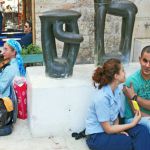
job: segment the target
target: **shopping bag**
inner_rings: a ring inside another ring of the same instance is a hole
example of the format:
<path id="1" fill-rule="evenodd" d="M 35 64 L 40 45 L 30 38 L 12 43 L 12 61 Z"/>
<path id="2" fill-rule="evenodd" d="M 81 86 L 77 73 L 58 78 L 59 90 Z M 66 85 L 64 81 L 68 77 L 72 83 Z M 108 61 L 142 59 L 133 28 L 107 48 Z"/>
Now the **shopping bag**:
<path id="1" fill-rule="evenodd" d="M 26 119 L 27 117 L 27 86 L 26 79 L 23 77 L 16 77 L 13 82 L 13 86 L 18 102 L 18 118 L 22 119 Z"/>

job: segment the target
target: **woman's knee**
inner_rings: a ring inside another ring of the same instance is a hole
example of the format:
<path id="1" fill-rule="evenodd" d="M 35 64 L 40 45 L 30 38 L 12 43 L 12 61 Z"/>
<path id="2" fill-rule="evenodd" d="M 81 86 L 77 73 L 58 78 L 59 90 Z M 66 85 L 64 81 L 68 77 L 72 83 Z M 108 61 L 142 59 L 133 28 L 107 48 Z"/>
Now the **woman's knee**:
<path id="1" fill-rule="evenodd" d="M 86 140 L 88 147 L 92 150 L 102 150 L 100 149 L 107 150 L 109 149 L 114 150 L 132 150 L 132 140 L 130 136 L 128 136 L 121 134 L 116 134 L 112 135 L 105 135 L 100 137 L 99 135 L 92 137 L 93 138 L 89 138 Z"/>
<path id="2" fill-rule="evenodd" d="M 142 118 L 140 122 L 140 124 L 146 127 L 147 127 L 147 128 L 150 134 L 150 121 L 146 118 L 147 119 Z"/>
<path id="3" fill-rule="evenodd" d="M 144 134 L 149 134 L 149 132 L 148 127 L 147 127 L 143 125 L 139 125 L 139 129 L 140 127 L 139 131 L 140 133 L 146 135 Z"/>
<path id="4" fill-rule="evenodd" d="M 120 150 L 132 150 L 132 140 L 130 136 L 123 135 L 125 136 L 122 138 L 120 138 L 120 145 L 119 143 L 120 147 Z"/>

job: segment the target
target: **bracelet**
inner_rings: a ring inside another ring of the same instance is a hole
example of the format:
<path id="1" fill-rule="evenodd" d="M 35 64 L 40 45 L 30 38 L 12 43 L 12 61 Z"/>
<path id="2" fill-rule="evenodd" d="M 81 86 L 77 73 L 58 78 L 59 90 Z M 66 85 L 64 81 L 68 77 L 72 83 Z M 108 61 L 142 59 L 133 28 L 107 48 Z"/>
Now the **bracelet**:
<path id="1" fill-rule="evenodd" d="M 133 100 L 137 101 L 137 97 L 139 96 L 135 95 L 130 99 Z"/>

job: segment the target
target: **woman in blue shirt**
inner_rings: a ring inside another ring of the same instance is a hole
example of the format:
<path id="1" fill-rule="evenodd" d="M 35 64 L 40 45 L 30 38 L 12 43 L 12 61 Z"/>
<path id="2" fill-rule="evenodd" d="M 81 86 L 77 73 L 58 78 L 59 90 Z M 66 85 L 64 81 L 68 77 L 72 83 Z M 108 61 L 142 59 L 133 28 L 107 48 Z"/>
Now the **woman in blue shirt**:
<path id="1" fill-rule="evenodd" d="M 24 76 L 25 74 L 25 70 L 23 64 L 22 58 L 21 55 L 21 51 L 22 49 L 19 43 L 20 42 L 18 42 L 14 40 L 7 40 L 5 44 L 4 45 L 2 53 L 4 57 L 4 59 L 6 59 L 10 60 L 8 65 L 7 65 L 3 68 L 0 71 L 0 97 L 7 97 L 11 96 L 10 90 L 12 83 L 13 80 L 15 76 Z"/>
<path id="2" fill-rule="evenodd" d="M 149 150 L 150 148 L 150 135 L 146 128 L 145 127 L 141 125 L 137 125 L 137 124 L 141 118 L 141 114 L 140 111 L 137 111 L 134 118 L 132 122 L 128 124 L 123 124 L 119 125 L 118 115 L 121 113 L 121 89 L 119 88 L 119 84 L 124 82 L 125 80 L 125 73 L 123 67 L 118 59 L 110 59 L 104 63 L 103 67 L 99 67 L 96 69 L 94 74 L 92 78 L 93 78 L 94 84 L 98 89 L 88 110 L 88 113 L 86 121 L 86 126 L 87 144 L 91 150 Z"/>

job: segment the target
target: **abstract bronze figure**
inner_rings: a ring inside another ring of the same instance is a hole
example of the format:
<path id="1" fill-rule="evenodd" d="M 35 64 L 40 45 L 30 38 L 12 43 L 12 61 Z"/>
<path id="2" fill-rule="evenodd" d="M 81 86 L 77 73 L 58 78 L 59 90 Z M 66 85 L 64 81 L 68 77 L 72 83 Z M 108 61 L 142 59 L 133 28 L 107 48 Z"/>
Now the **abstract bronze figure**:
<path id="1" fill-rule="evenodd" d="M 118 0 L 114 1 L 110 0 L 94 0 L 95 14 L 95 51 L 97 59 L 97 64 L 102 64 L 104 59 L 104 57 L 106 57 L 104 45 L 104 38 L 105 20 L 107 12 L 109 14 L 111 14 L 117 16 L 121 16 L 122 18 L 121 40 L 120 43 L 119 50 L 121 53 L 120 60 L 121 58 L 122 62 L 129 62 L 130 58 L 131 47 L 133 28 L 134 26 L 135 16 L 137 12 L 137 8 L 135 4 L 129 1 L 125 0 Z"/>
<path id="2" fill-rule="evenodd" d="M 52 10 L 54 11 L 49 11 L 44 13 L 40 16 L 41 22 L 41 36 L 43 53 L 46 69 L 46 74 L 51 77 L 58 78 L 64 78 L 72 75 L 73 71 L 73 67 L 75 63 L 78 53 L 80 45 L 80 44 L 83 40 L 83 38 L 79 33 L 79 31 L 77 22 L 78 18 L 82 15 L 80 13 L 72 10 Z M 63 51 L 62 53 L 62 57 L 59 58 L 57 54 L 56 43 L 55 39 L 56 39 L 64 43 Z"/>

